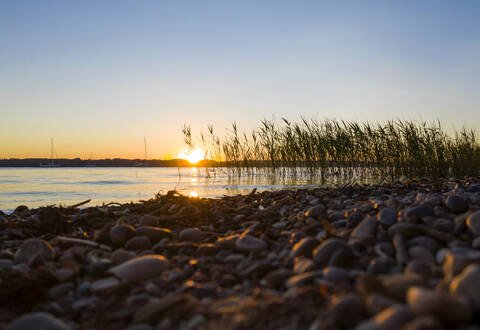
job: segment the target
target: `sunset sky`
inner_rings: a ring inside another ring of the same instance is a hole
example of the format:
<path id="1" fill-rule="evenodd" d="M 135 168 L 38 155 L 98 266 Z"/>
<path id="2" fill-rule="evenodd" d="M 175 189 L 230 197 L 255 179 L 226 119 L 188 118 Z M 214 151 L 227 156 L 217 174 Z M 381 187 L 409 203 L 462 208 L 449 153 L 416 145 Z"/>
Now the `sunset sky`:
<path id="1" fill-rule="evenodd" d="M 219 134 L 224 134 L 234 120 L 241 129 L 251 130 L 264 118 L 332 118 L 354 120 L 410 119 L 432 121 L 439 119 L 449 128 L 458 128 L 463 125 L 480 130 L 480 1 L 380 1 L 178 1 L 95 1 L 0 0 L 0 158 L 50 157 L 50 137 L 54 139 L 56 156 L 62 158 L 114 158 L 143 158 L 145 136 L 150 158 L 172 158 L 183 149 L 182 125 L 190 123 L 195 135 L 212 123 Z"/>

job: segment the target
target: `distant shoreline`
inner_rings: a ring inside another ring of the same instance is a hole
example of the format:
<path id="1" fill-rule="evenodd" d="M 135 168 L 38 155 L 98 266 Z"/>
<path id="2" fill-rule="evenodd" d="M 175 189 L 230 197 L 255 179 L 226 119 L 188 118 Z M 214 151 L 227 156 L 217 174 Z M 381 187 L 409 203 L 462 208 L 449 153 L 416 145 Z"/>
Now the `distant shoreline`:
<path id="1" fill-rule="evenodd" d="M 193 164 L 188 161 L 183 159 L 161 160 L 122 159 L 111 159 L 85 160 L 76 158 L 74 159 L 55 159 L 53 163 L 57 166 L 51 168 L 66 167 L 210 167 L 219 166 L 220 163 L 210 160 L 203 160 L 197 163 Z M 52 160 L 47 158 L 36 158 L 18 159 L 12 158 L 10 159 L 0 159 L 0 167 L 31 167 L 38 168 L 47 166 L 52 163 Z"/>

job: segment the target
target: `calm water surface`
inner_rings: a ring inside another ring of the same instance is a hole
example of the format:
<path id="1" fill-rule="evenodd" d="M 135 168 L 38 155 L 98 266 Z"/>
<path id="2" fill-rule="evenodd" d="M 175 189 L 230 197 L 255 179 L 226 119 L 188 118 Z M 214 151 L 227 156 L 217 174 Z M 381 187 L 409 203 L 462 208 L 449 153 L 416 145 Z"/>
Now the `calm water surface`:
<path id="1" fill-rule="evenodd" d="M 225 168 L 208 169 L 202 168 L 149 168 L 145 167 L 123 168 L 60 168 L 0 168 L 0 210 L 10 212 L 19 205 L 25 205 L 29 207 L 37 207 L 55 204 L 68 205 L 74 204 L 89 199 L 93 200 L 85 206 L 99 205 L 113 201 L 118 202 L 126 202 L 150 199 L 154 197 L 156 193 L 164 193 L 174 189 L 185 195 L 205 197 L 218 197 L 242 193 L 247 193 L 256 187 L 259 191 L 266 190 L 302 187 L 311 187 L 318 183 L 311 180 L 293 179 L 288 179 L 265 173 L 256 173 L 252 175 L 234 175 Z"/>

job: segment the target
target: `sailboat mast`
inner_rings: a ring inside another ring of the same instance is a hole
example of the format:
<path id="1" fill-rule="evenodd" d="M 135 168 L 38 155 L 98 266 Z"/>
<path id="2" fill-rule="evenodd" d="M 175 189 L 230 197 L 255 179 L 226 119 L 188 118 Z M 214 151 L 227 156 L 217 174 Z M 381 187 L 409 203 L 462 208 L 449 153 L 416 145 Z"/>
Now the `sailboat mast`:
<path id="1" fill-rule="evenodd" d="M 54 152 L 53 141 L 53 137 L 51 137 L 51 162 L 52 166 L 54 162 Z"/>
<path id="2" fill-rule="evenodd" d="M 146 161 L 147 157 L 147 152 L 146 141 L 146 137 L 144 137 L 144 144 L 145 154 L 144 158 Z"/>

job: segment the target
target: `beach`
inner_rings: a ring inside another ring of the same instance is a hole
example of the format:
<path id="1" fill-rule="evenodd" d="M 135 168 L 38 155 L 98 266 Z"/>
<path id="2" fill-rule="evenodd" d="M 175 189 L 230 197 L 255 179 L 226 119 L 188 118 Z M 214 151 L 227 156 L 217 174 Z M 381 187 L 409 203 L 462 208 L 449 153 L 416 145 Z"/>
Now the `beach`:
<path id="1" fill-rule="evenodd" d="M 0 213 L 0 327 L 7 329 L 36 329 L 41 326 L 50 329 L 349 329 L 477 329 L 480 312 L 480 177 L 460 179 L 413 180 L 381 185 L 346 184 L 336 187 L 256 192 L 212 199 L 185 196 L 173 191 L 136 203 L 110 203 L 93 207 L 70 206 L 30 208 L 20 205 L 10 214 Z"/>

